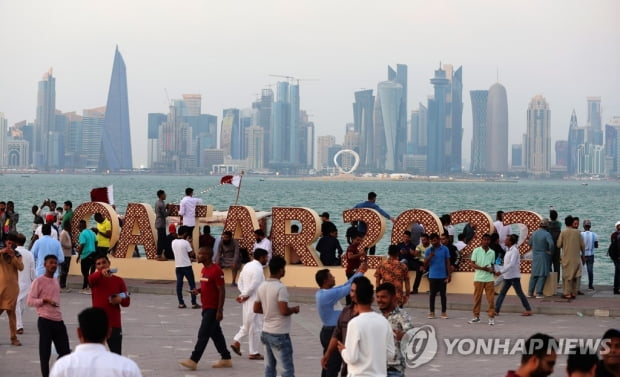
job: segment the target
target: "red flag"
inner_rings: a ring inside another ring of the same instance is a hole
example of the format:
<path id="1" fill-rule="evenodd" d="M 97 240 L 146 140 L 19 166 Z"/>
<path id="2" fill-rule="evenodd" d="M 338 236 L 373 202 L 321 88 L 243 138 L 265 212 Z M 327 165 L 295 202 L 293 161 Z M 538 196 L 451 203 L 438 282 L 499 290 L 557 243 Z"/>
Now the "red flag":
<path id="1" fill-rule="evenodd" d="M 240 183 L 241 177 L 240 175 L 225 175 L 227 176 L 223 176 L 220 181 L 220 184 L 231 184 L 235 186 L 235 187 L 239 187 Z"/>
<path id="2" fill-rule="evenodd" d="M 113 193 L 113 186 L 111 185 L 106 187 L 101 187 L 92 189 L 90 193 L 92 203 L 93 202 L 103 202 L 109 204 L 114 204 Z"/>
<path id="3" fill-rule="evenodd" d="M 220 184 L 232 184 L 233 176 L 231 175 L 225 175 L 227 176 L 223 176 L 220 181 Z"/>

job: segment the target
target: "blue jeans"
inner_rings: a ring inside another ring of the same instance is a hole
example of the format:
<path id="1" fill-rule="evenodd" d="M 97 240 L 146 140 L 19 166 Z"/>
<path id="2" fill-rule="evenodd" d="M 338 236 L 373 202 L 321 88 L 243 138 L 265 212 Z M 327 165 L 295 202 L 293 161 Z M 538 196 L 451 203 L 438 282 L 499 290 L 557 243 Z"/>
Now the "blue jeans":
<path id="1" fill-rule="evenodd" d="M 406 376 L 402 373 L 398 371 L 388 370 L 387 373 L 387 377 L 404 377 Z"/>
<path id="2" fill-rule="evenodd" d="M 179 305 L 183 305 L 184 303 L 183 294 L 182 289 L 183 291 L 183 280 L 184 276 L 187 279 L 190 289 L 195 289 L 195 279 L 192 267 L 188 266 L 186 267 L 176 267 L 175 272 L 176 270 L 176 276 L 177 280 L 176 291 L 178 299 Z M 190 293 L 191 297 L 191 301 L 192 305 L 196 305 L 196 296 Z"/>
<path id="3" fill-rule="evenodd" d="M 523 306 L 527 311 L 532 311 L 528 301 L 523 292 L 520 281 L 520 278 L 514 278 L 512 279 L 505 279 L 504 284 L 498 296 L 496 301 L 495 308 L 496 313 L 499 313 L 504 299 L 511 285 L 520 299 Z"/>
<path id="4" fill-rule="evenodd" d="M 593 288 L 593 273 L 594 255 L 590 256 L 585 256 L 585 260 L 587 269 L 588 281 L 588 288 Z"/>
<path id="5" fill-rule="evenodd" d="M 289 334 L 272 334 L 263 331 L 261 334 L 261 340 L 264 345 L 266 350 L 265 369 L 264 377 L 276 377 L 277 373 L 277 363 L 280 363 L 282 371 L 281 377 L 294 377 L 293 350 Z"/>

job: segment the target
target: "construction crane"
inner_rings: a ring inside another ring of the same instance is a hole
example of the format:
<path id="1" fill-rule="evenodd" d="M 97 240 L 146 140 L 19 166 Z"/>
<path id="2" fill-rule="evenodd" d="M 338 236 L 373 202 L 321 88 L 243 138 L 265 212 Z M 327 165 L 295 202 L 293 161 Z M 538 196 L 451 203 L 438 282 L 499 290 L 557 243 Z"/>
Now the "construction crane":
<path id="1" fill-rule="evenodd" d="M 309 78 L 300 78 L 292 76 L 284 75 L 271 74 L 268 76 L 274 77 L 278 77 L 285 78 L 292 83 L 295 81 L 297 82 L 297 85 L 299 85 L 299 82 L 302 81 L 320 81 L 319 79 Z"/>

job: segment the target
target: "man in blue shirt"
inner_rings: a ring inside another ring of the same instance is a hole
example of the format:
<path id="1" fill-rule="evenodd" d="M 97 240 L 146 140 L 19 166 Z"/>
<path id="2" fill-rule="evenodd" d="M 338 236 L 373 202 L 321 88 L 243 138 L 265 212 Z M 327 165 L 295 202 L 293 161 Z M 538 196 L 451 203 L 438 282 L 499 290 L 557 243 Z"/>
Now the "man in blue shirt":
<path id="1" fill-rule="evenodd" d="M 394 221 L 394 218 L 392 217 L 379 206 L 375 203 L 377 195 L 375 192 L 368 192 L 368 200 L 357 204 L 353 208 L 367 208 L 375 210 L 383 216 L 389 220 Z M 366 223 L 359 221 L 357 230 L 362 237 L 365 236 L 367 229 Z M 375 255 L 375 246 L 372 246 L 367 253 L 370 255 Z"/>
<path id="2" fill-rule="evenodd" d="M 315 279 L 320 288 L 315 294 L 317 309 L 323 326 L 320 333 L 320 340 L 325 354 L 338 320 L 339 315 L 342 311 L 342 307 L 339 301 L 347 295 L 350 291 L 353 280 L 358 277 L 363 275 L 367 270 L 367 265 L 363 262 L 360 267 L 354 275 L 344 284 L 339 286 L 335 286 L 335 278 L 328 269 L 323 269 L 316 272 Z M 337 377 L 339 373 L 342 362 L 341 356 L 339 352 L 332 352 L 327 363 L 326 369 L 322 369 L 321 377 Z"/>
<path id="3" fill-rule="evenodd" d="M 432 246 L 426 250 L 424 264 L 429 273 L 428 274 L 430 294 L 429 297 L 429 303 L 430 309 L 428 319 L 435 319 L 435 298 L 437 293 L 440 292 L 442 314 L 441 312 L 441 318 L 446 319 L 448 318 L 446 311 L 447 303 L 446 291 L 447 285 L 451 280 L 450 269 L 450 253 L 446 246 L 441 244 L 439 235 L 433 232 L 429 237 Z"/>
<path id="4" fill-rule="evenodd" d="M 46 256 L 51 254 L 56 256 L 59 264 L 60 263 L 64 262 L 64 255 L 59 241 L 51 237 L 51 224 L 43 224 L 42 229 L 43 237 L 37 240 L 34 244 L 32 251 L 33 256 L 35 260 L 35 275 L 39 277 L 45 274 L 45 270 L 44 261 Z M 53 277 L 58 277 L 59 272 L 57 269 Z"/>
<path id="5" fill-rule="evenodd" d="M 585 219 L 583 225 L 584 231 L 580 233 L 583 240 L 584 240 L 585 248 L 584 254 L 588 277 L 588 290 L 594 290 L 593 283 L 593 273 L 594 253 L 594 249 L 598 247 L 598 235 L 595 233 L 590 231 L 591 227 L 591 220 Z"/>

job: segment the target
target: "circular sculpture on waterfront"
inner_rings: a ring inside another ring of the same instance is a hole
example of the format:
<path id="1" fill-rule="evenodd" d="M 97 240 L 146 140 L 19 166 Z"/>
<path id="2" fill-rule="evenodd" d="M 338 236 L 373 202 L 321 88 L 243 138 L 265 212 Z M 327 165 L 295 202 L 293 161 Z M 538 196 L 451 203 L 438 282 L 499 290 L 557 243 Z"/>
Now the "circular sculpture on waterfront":
<path id="1" fill-rule="evenodd" d="M 334 156 L 333 161 L 335 166 L 338 170 L 340 172 L 344 174 L 352 174 L 357 168 L 359 166 L 360 158 L 359 154 L 353 150 L 349 149 L 345 149 L 338 151 Z M 346 170 L 340 166 L 338 162 L 338 158 L 341 154 L 345 154 L 344 153 L 350 154 L 354 159 L 355 161 L 353 165 L 350 169 Z"/>

